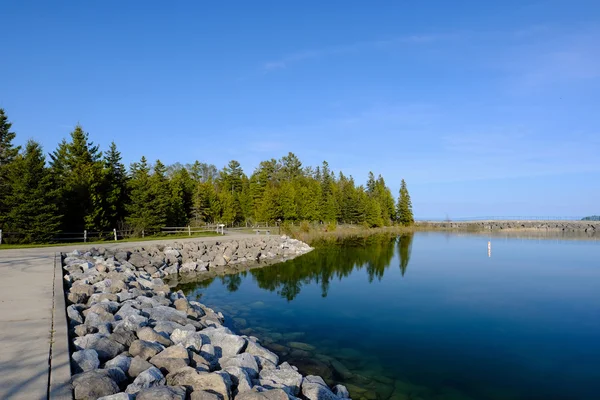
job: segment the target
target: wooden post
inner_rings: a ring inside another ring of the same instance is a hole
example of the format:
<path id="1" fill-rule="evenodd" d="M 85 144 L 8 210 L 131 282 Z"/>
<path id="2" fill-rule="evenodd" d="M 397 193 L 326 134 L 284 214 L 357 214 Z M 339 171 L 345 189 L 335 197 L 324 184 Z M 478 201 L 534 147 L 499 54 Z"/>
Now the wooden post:
<path id="1" fill-rule="evenodd" d="M 114 240 L 116 241 L 118 240 L 117 236 L 117 232 L 115 227 L 113 230 L 114 236 Z"/>
<path id="2" fill-rule="evenodd" d="M 144 230 L 142 230 L 142 238 L 144 238 L 145 234 Z"/>
<path id="3" fill-rule="evenodd" d="M 87 230 L 84 230 L 84 243 L 87 242 Z"/>
<path id="4" fill-rule="evenodd" d="M 192 226 L 188 225 L 188 233 L 190 237 L 191 235 L 191 227 Z"/>

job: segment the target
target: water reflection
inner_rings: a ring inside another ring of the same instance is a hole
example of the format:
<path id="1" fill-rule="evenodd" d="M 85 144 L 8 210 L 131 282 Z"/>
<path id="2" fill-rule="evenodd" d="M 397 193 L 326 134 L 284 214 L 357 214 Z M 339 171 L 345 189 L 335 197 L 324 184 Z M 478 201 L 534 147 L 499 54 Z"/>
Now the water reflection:
<path id="1" fill-rule="evenodd" d="M 370 283 L 376 279 L 381 282 L 385 272 L 390 267 L 397 248 L 402 277 L 406 273 L 410 259 L 414 234 L 410 233 L 401 236 L 391 235 L 377 235 L 366 238 L 357 238 L 319 243 L 316 250 L 296 259 L 272 266 L 268 266 L 218 278 L 228 292 L 237 292 L 244 278 L 248 273 L 260 288 L 276 293 L 287 300 L 292 301 L 299 295 L 303 287 L 315 283 L 319 284 L 322 297 L 327 297 L 331 280 L 340 280 L 358 270 L 366 270 L 367 276 Z M 186 292 L 195 288 L 204 288 L 209 286 L 216 278 L 211 278 L 203 281 L 182 285 L 181 288 Z"/>

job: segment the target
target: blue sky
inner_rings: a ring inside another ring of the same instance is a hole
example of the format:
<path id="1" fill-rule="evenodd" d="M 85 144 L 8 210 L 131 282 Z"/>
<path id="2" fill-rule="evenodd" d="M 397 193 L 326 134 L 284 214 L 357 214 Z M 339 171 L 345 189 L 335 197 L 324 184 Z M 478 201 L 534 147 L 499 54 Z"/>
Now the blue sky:
<path id="1" fill-rule="evenodd" d="M 2 61 L 0 65 L 0 107 L 5 108 L 21 143 L 33 137 L 50 153 L 78 122 L 104 150 L 113 139 L 129 164 L 142 156 L 167 163 L 201 160 L 222 167 L 231 159 L 239 160 L 248 174 L 263 160 L 295 152 L 306 165 L 317 165 L 326 159 L 334 170 L 350 174 L 363 183 L 369 170 L 382 175 L 396 194 L 402 177 L 408 181 L 416 217 L 504 215 L 574 216 L 600 213 L 600 3 L 596 1 L 420 1 L 336 1 L 168 2 L 146 1 L 2 1 Z"/>

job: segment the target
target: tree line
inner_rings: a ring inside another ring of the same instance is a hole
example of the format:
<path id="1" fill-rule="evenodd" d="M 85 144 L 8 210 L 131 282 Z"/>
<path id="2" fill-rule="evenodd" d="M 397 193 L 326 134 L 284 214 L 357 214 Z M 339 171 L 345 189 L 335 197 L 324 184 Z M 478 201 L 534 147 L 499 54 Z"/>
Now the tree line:
<path id="1" fill-rule="evenodd" d="M 49 242 L 57 232 L 110 231 L 114 228 L 127 229 L 136 234 L 142 231 L 155 232 L 165 226 L 182 226 L 212 223 L 245 223 L 283 221 L 309 221 L 353 223 L 374 227 L 395 224 L 409 225 L 414 222 L 410 197 L 405 181 L 401 180 L 401 187 L 397 202 L 381 175 L 377 177 L 370 171 L 366 185 L 357 185 L 352 177 L 334 173 L 326 161 L 316 168 L 304 166 L 293 152 L 281 158 L 262 161 L 250 176 L 246 175 L 237 161 L 233 160 L 220 170 L 216 166 L 198 161 L 184 165 L 178 163 L 167 166 L 157 159 L 152 165 L 144 156 L 127 169 L 114 141 L 105 152 L 95 145 L 80 125 L 75 126 L 68 140 L 63 140 L 47 159 L 39 143 L 31 140 L 22 148 L 13 144 L 15 136 L 4 110 L 0 108 L 0 230 L 20 233 L 19 242 Z"/>

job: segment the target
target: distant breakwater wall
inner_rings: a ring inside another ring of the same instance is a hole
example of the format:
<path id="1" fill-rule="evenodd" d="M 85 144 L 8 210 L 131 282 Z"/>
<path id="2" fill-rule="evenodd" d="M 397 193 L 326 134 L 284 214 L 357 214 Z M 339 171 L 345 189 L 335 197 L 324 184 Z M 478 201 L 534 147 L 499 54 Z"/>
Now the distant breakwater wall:
<path id="1" fill-rule="evenodd" d="M 229 240 L 212 244 L 198 242 L 169 246 L 156 246 L 114 251 L 100 248 L 82 252 L 76 251 L 62 255 L 66 291 L 69 304 L 66 311 L 69 325 L 74 396 L 75 400 L 143 400 L 158 399 L 185 400 L 285 400 L 299 396 L 309 400 L 349 398 L 348 390 L 340 384 L 330 388 L 321 377 L 301 374 L 287 362 L 279 363 L 278 356 L 262 346 L 256 337 L 235 334 L 223 325 L 223 316 L 198 302 L 188 300 L 181 291 L 173 292 L 162 278 L 175 274 L 191 272 L 201 273 L 235 264 L 254 263 L 261 259 L 291 258 L 312 250 L 302 242 L 284 237 L 270 237 L 262 239 Z"/>
<path id="2" fill-rule="evenodd" d="M 582 221 L 517 221 L 511 220 L 509 221 L 483 221 L 461 222 L 421 222 L 417 223 L 417 227 L 424 228 L 441 229 L 474 231 L 485 230 L 499 231 L 502 230 L 521 230 L 544 231 L 567 232 L 586 233 L 590 235 L 600 234 L 600 222 Z"/>

